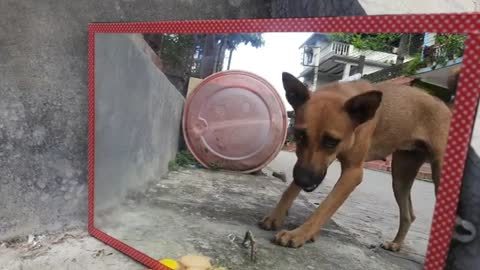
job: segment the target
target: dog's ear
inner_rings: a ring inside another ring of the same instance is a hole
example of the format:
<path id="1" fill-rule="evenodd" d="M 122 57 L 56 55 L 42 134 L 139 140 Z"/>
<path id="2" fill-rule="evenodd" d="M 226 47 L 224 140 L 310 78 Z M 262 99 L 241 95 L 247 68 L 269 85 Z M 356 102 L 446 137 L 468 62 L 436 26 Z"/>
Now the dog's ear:
<path id="1" fill-rule="evenodd" d="M 287 100 L 293 108 L 295 111 L 306 102 L 307 102 L 310 96 L 310 92 L 306 86 L 300 81 L 295 77 L 289 73 L 283 72 L 282 77 L 283 85 L 286 92 L 286 96 Z"/>
<path id="2" fill-rule="evenodd" d="M 359 125 L 373 118 L 381 102 L 383 94 L 379 91 L 374 90 L 352 97 L 345 103 L 344 108 L 349 115 L 353 122 L 357 125 Z"/>

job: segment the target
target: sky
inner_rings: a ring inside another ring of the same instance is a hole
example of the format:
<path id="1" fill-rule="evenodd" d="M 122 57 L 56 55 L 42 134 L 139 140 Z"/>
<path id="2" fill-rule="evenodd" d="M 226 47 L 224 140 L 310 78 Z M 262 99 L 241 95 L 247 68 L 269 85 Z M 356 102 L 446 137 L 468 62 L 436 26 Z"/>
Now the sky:
<path id="1" fill-rule="evenodd" d="M 265 41 L 265 45 L 260 48 L 254 48 L 249 45 L 240 44 L 233 54 L 230 69 L 242 70 L 252 72 L 270 82 L 276 89 L 280 95 L 287 110 L 293 110 L 286 100 L 281 76 L 282 72 L 288 72 L 297 77 L 303 69 L 301 62 L 301 56 L 299 47 L 312 33 L 299 32 L 301 33 L 264 33 L 263 37 Z M 228 61 L 228 51 L 227 54 L 225 61 Z M 224 67 L 228 66 L 225 63 Z"/>

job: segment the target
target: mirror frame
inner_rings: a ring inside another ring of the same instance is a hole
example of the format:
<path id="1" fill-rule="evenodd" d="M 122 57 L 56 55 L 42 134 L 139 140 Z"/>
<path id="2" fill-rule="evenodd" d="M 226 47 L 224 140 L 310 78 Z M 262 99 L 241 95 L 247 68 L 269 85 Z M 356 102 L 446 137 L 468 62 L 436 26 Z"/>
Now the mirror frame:
<path id="1" fill-rule="evenodd" d="M 432 14 L 386 15 L 306 18 L 215 20 L 142 22 L 108 23 L 89 23 L 88 28 L 88 112 L 89 116 L 88 127 L 88 232 L 94 237 L 152 269 L 169 270 L 169 268 L 138 250 L 107 234 L 94 226 L 94 215 L 95 201 L 94 194 L 95 172 L 95 62 L 95 33 L 161 33 L 184 34 L 207 33 L 274 32 L 373 33 L 437 33 L 468 34 L 459 81 L 453 108 L 453 113 L 440 184 L 436 200 L 424 269 L 443 269 L 452 236 L 464 167 L 474 122 L 474 118 L 480 93 L 480 13 L 455 13 L 453 14 Z"/>

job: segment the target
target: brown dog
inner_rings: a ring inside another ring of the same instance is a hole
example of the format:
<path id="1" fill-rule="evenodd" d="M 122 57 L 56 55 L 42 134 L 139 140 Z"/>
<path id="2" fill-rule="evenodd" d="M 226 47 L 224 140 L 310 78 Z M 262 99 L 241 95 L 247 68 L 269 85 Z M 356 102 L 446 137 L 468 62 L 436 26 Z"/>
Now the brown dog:
<path id="1" fill-rule="evenodd" d="M 417 173 L 424 162 L 430 162 L 436 191 L 439 184 L 441 167 L 446 145 L 451 115 L 449 108 L 441 101 L 422 91 L 411 87 L 388 83 L 372 84 L 363 80 L 344 83 L 333 83 L 326 85 L 314 93 L 310 93 L 304 84 L 288 73 L 283 73 L 283 81 L 287 99 L 295 110 L 295 133 L 297 144 L 297 160 L 293 172 L 294 180 L 283 194 L 275 209 L 259 223 L 262 228 L 268 230 L 280 228 L 288 210 L 301 190 L 310 192 L 317 188 L 325 177 L 328 167 L 335 159 L 341 163 L 342 173 L 332 191 L 303 225 L 291 231 L 282 230 L 275 237 L 275 242 L 283 246 L 299 247 L 308 241 L 313 241 L 321 228 L 343 203 L 349 195 L 362 180 L 364 162 L 384 159 L 393 153 L 392 168 L 393 186 L 394 194 L 400 210 L 400 225 L 396 236 L 393 241 L 384 243 L 382 247 L 397 252 L 401 247 L 411 224 L 415 219 L 410 196 L 410 191 Z"/>

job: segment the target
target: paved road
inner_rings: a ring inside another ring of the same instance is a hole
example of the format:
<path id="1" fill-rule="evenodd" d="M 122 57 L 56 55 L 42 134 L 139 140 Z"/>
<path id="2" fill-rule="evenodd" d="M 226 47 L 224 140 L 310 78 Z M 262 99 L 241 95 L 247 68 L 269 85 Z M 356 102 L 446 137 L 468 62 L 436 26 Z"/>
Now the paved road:
<path id="1" fill-rule="evenodd" d="M 368 246 L 377 245 L 386 240 L 392 240 L 395 235 L 398 225 L 398 207 L 395 201 L 391 184 L 391 175 L 387 173 L 365 170 L 364 180 L 357 188 L 333 217 L 336 222 L 357 236 L 358 240 Z M 415 181 L 412 191 L 412 201 L 417 218 L 412 225 L 406 240 L 406 247 L 397 255 L 410 259 L 423 262 L 425 256 L 435 200 L 433 184 L 429 182 Z M 323 183 L 318 189 L 307 195 L 311 203 L 319 203 L 333 187 L 340 174 L 340 167 L 338 163 L 333 163 Z M 296 158 L 294 153 L 282 151 L 277 157 L 266 169 L 271 170 L 285 172 L 289 182 L 292 181 L 292 171 Z"/>

